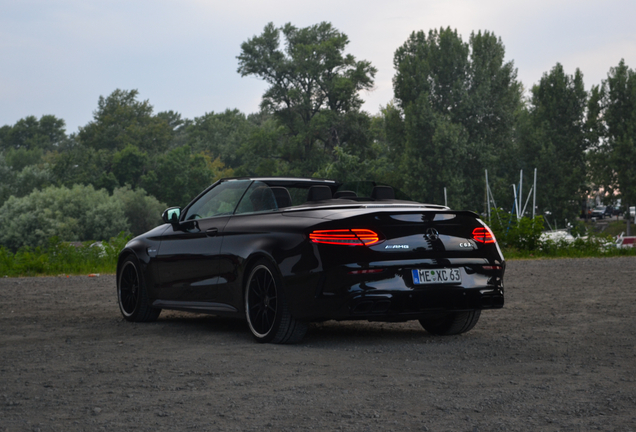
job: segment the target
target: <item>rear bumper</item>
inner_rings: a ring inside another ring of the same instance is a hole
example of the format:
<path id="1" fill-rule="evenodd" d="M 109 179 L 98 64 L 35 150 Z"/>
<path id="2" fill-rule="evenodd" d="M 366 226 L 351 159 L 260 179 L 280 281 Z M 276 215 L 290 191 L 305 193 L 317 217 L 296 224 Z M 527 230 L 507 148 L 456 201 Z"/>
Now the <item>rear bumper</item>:
<path id="1" fill-rule="evenodd" d="M 503 289 L 498 288 L 476 289 L 466 289 L 461 288 L 439 288 L 409 293 L 395 292 L 379 293 L 354 297 L 348 301 L 345 309 L 340 312 L 341 319 L 365 319 L 369 320 L 398 321 L 421 318 L 450 312 L 502 308 L 504 304 Z"/>
<path id="2" fill-rule="evenodd" d="M 504 304 L 503 269 L 492 271 L 480 271 L 473 266 L 459 267 L 462 272 L 462 284 L 416 285 L 413 281 L 411 268 L 388 269 L 380 274 L 372 275 L 351 275 L 343 268 L 331 272 L 310 284 L 305 280 L 303 286 L 288 286 L 289 303 L 292 314 L 299 319 L 310 320 L 325 320 L 329 319 L 342 320 L 402 321 L 441 315 L 451 312 L 502 308 Z"/>

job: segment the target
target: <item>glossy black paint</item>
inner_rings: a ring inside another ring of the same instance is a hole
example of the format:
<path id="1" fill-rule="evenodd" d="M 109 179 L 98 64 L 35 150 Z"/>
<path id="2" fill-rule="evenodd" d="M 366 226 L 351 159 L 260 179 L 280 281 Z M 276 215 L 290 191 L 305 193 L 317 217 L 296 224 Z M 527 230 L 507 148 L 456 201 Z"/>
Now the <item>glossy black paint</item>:
<path id="1" fill-rule="evenodd" d="M 134 254 L 140 262 L 153 307 L 244 317 L 245 280 L 254 262 L 264 258 L 274 265 L 284 282 L 283 286 L 291 315 L 299 320 L 358 319 L 385 321 L 400 321 L 434 316 L 448 312 L 502 307 L 504 299 L 503 279 L 505 262 L 497 243 L 483 244 L 471 239 L 472 229 L 484 225 L 474 213 L 394 200 L 332 199 L 327 201 L 306 203 L 263 213 L 235 214 L 192 220 L 183 220 L 191 204 L 181 211 L 181 220 L 162 225 L 130 241 L 120 255 L 120 265 L 128 255 Z M 308 239 L 311 231 L 344 228 L 368 228 L 380 233 L 382 240 L 373 246 L 349 246 L 313 243 Z M 412 269 L 459 268 L 462 274 L 462 285 L 414 285 Z M 261 181 L 271 186 L 291 186 L 296 179 L 248 179 Z M 335 193 L 338 183 L 305 180 L 306 184 L 327 184 Z M 429 228 L 435 228 L 439 235 L 434 238 L 426 237 Z M 377 270 L 377 273 L 354 273 L 362 270 Z M 220 183 L 216 183 L 197 197 L 194 201 Z M 499 266 L 499 269 L 484 269 L 484 266 Z"/>

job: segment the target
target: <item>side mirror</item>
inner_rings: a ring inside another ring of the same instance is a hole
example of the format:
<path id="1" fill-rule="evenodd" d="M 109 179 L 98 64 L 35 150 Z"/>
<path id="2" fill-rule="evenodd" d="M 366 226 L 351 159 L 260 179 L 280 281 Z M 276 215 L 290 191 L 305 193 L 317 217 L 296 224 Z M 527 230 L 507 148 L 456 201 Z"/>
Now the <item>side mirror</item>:
<path id="1" fill-rule="evenodd" d="M 179 223 L 179 221 L 181 213 L 181 208 L 179 207 L 171 207 L 167 209 L 162 213 L 162 219 L 165 223 L 169 223 L 173 225 L 175 225 Z"/>

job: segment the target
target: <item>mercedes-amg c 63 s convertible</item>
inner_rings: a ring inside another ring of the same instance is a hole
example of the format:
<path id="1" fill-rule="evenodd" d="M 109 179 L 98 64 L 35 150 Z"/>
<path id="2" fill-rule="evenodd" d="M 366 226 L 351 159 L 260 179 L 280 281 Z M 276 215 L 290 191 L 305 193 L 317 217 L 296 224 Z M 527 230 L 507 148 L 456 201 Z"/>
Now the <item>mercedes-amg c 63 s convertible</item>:
<path id="1" fill-rule="evenodd" d="M 445 206 L 425 204 L 399 199 L 392 187 L 361 183 L 343 185 L 335 181 L 299 178 L 234 178 L 220 180 L 205 190 L 184 208 L 172 207 L 163 212 L 164 224 L 131 240 L 120 253 L 117 269 L 117 291 L 120 310 L 127 321 L 151 321 L 157 319 L 162 309 L 186 311 L 245 318 L 255 339 L 260 342 L 293 343 L 302 340 L 311 321 L 338 320 L 400 321 L 418 320 L 427 332 L 438 335 L 452 335 L 470 331 L 478 321 L 482 309 L 502 308 L 504 301 L 503 281 L 505 262 L 493 233 L 477 214 L 467 211 L 454 211 Z"/>

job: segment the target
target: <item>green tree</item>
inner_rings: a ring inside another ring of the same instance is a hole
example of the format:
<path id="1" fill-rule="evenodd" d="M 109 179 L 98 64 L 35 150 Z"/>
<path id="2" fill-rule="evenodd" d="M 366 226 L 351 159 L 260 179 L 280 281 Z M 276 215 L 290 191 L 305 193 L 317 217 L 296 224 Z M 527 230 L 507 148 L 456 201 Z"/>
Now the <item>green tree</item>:
<path id="1" fill-rule="evenodd" d="M 57 144 L 66 138 L 65 127 L 65 120 L 59 119 L 52 115 L 44 115 L 39 120 L 34 116 L 29 116 L 20 120 L 13 126 L 3 126 L 0 130 L 0 149 L 16 149 L 24 148 L 28 150 L 40 149 L 46 151 L 53 150 Z"/>
<path id="2" fill-rule="evenodd" d="M 405 111 L 406 147 L 405 158 L 402 162 L 406 192 L 412 195 L 415 199 L 440 204 L 445 204 L 444 187 L 450 192 L 448 205 L 454 208 L 468 207 L 473 209 L 477 208 L 479 201 L 471 198 L 468 192 L 468 180 L 462 169 L 467 166 L 469 157 L 468 150 L 468 135 L 465 129 L 461 124 L 453 122 L 447 117 L 433 111 L 425 101 L 420 103 L 409 105 Z"/>
<path id="3" fill-rule="evenodd" d="M 601 138 L 595 143 L 594 154 L 595 179 L 597 184 L 604 187 L 610 194 L 617 193 L 622 197 L 623 205 L 628 206 L 636 204 L 636 71 L 629 68 L 622 59 L 617 66 L 610 69 L 607 79 L 602 82 L 602 86 L 593 88 L 589 106 L 590 116 L 598 126 L 591 129 Z"/>
<path id="4" fill-rule="evenodd" d="M 148 101 L 138 101 L 138 90 L 128 91 L 117 89 L 107 97 L 100 96 L 93 120 L 63 143 L 51 160 L 53 174 L 60 185 L 90 184 L 99 189 L 103 188 L 112 193 L 117 188 L 128 184 L 134 189 L 140 186 L 143 178 L 147 179 L 156 177 L 156 173 L 150 173 L 166 153 L 187 143 L 187 128 L 191 125 L 191 121 L 182 119 L 180 114 L 173 111 L 161 112 L 153 116 L 153 108 Z"/>
<path id="5" fill-rule="evenodd" d="M 249 117 L 254 126 L 246 140 L 239 148 L 237 152 L 242 164 L 236 170 L 237 176 L 247 176 L 251 175 L 264 176 L 284 175 L 289 173 L 288 162 L 284 160 L 283 155 L 284 151 L 282 147 L 286 140 L 286 129 L 270 114 L 262 111 L 258 113 L 250 115 Z"/>
<path id="6" fill-rule="evenodd" d="M 57 149 L 60 144 L 66 139 L 65 126 L 65 121 L 52 115 L 44 115 L 39 120 L 34 116 L 29 116 L 19 120 L 15 125 L 0 127 L 0 151 L 3 151 L 6 162 L 14 171 L 18 172 L 28 166 L 40 163 L 44 155 Z"/>
<path id="7" fill-rule="evenodd" d="M 157 118 L 167 123 L 171 131 L 172 137 L 169 144 L 170 149 L 182 146 L 188 144 L 188 128 L 194 122 L 191 120 L 182 118 L 181 114 L 171 110 L 157 113 L 156 118 Z"/>
<path id="8" fill-rule="evenodd" d="M 271 146 L 271 151 L 267 156 L 272 162 L 267 165 L 271 168 L 275 165 L 291 174 L 310 175 L 327 162 L 334 160 L 334 147 L 343 148 L 354 154 L 356 150 L 347 148 L 368 145 L 366 131 L 358 126 L 368 122 L 368 115 L 359 111 L 363 101 L 359 96 L 360 91 L 372 88 L 376 69 L 367 61 L 358 61 L 350 54 L 344 54 L 344 50 L 349 41 L 347 36 L 334 28 L 330 23 L 323 22 L 316 25 L 299 29 L 289 23 L 278 29 L 270 22 L 260 36 L 255 36 L 242 44 L 238 71 L 243 76 L 254 75 L 263 79 L 270 85 L 263 96 L 261 107 L 264 111 L 273 113 L 277 122 L 284 128 L 284 132 L 272 147 L 271 134 L 253 137 L 251 141 L 255 147 Z M 281 32 L 285 40 L 285 50 L 280 47 Z M 265 143 L 260 142 L 257 138 L 265 138 Z"/>
<path id="9" fill-rule="evenodd" d="M 392 102 L 381 108 L 379 113 L 371 118 L 371 122 L 370 131 L 373 143 L 372 147 L 373 153 L 374 166 L 372 170 L 367 176 L 367 178 L 395 186 L 395 187 L 404 188 L 403 174 L 400 167 L 404 152 L 404 137 L 405 135 L 403 113 L 401 109 Z"/>
<path id="10" fill-rule="evenodd" d="M 112 170 L 112 165 L 114 153 L 110 150 L 102 149 L 98 150 L 92 147 L 87 146 L 72 137 L 67 141 L 50 157 L 51 170 L 56 183 L 61 186 L 72 187 L 74 184 L 93 185 L 98 189 L 104 188 L 111 192 L 120 185 Z"/>
<path id="11" fill-rule="evenodd" d="M 13 190 L 13 186 L 15 179 L 16 174 L 6 162 L 4 157 L 0 152 L 0 206 L 12 195 Z"/>
<path id="12" fill-rule="evenodd" d="M 129 185 L 133 188 L 136 188 L 139 183 L 141 177 L 145 172 L 148 162 L 148 155 L 135 146 L 128 144 L 125 148 L 115 153 L 112 160 L 112 172 L 116 179 L 119 185 Z"/>
<path id="13" fill-rule="evenodd" d="M 401 164 L 404 191 L 417 199 L 437 203 L 444 203 L 444 187 L 448 189 L 449 205 L 477 210 L 483 208 L 484 184 L 484 170 L 501 177 L 508 175 L 511 164 L 502 158 L 512 152 L 516 114 L 521 103 L 521 87 L 516 78 L 516 70 L 511 62 L 504 62 L 505 49 L 501 40 L 488 31 L 472 33 L 467 44 L 453 29 L 414 32 L 395 53 L 394 64 L 396 71 L 393 81 L 397 107 L 403 112 L 402 117 L 393 113 L 391 123 L 393 147 L 404 149 Z"/>
<path id="14" fill-rule="evenodd" d="M 30 193 L 33 189 L 47 187 L 54 183 L 54 177 L 48 160 L 68 139 L 65 132 L 65 121 L 52 115 L 45 115 L 38 119 L 34 116 L 29 116 L 21 119 L 11 126 L 7 125 L 0 128 L 0 205 L 6 201 L 11 195 L 21 197 Z"/>
<path id="15" fill-rule="evenodd" d="M 196 152 L 206 152 L 219 156 L 224 164 L 230 167 L 237 167 L 243 164 L 240 149 L 248 140 L 256 125 L 237 109 L 232 110 L 228 109 L 221 113 L 211 112 L 196 118 L 187 126 L 187 143 Z"/>
<path id="16" fill-rule="evenodd" d="M 20 171 L 29 166 L 36 165 L 42 162 L 44 152 L 39 148 L 29 149 L 26 147 L 22 147 L 17 149 L 11 149 L 5 150 L 4 155 L 6 163 L 15 171 Z"/>
<path id="17" fill-rule="evenodd" d="M 587 175 L 586 154 L 589 144 L 586 127 L 587 93 L 584 88 L 582 73 L 577 69 L 573 75 L 566 75 L 561 64 L 557 64 L 549 73 L 545 73 L 538 84 L 532 88 L 532 94 L 524 122 L 520 127 L 520 152 L 524 165 L 528 172 L 537 167 L 537 204 L 540 210 L 552 213 L 549 219 L 560 221 L 565 219 L 572 220 L 580 213 L 581 203 L 587 194 Z"/>
<path id="18" fill-rule="evenodd" d="M 174 149 L 156 158 L 155 167 L 141 178 L 140 183 L 144 189 L 161 201 L 171 206 L 184 206 L 220 176 L 232 176 L 232 171 L 225 170 L 224 165 L 218 160 L 214 161 L 211 156 L 204 153 L 193 153 L 188 145 Z"/>
<path id="19" fill-rule="evenodd" d="M 172 138 L 175 124 L 170 125 L 170 118 L 174 119 L 174 115 L 153 116 L 153 108 L 148 101 L 137 101 L 138 91 L 133 89 L 129 91 L 117 89 L 107 97 L 100 96 L 98 102 L 98 108 L 93 114 L 93 120 L 79 130 L 78 140 L 85 146 L 98 150 L 107 150 L 113 152 L 124 149 L 128 144 L 150 153 L 159 153 L 168 149 Z"/>

